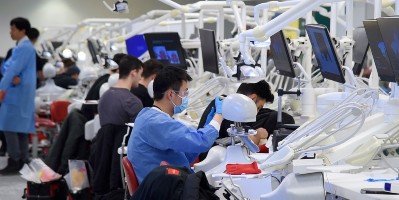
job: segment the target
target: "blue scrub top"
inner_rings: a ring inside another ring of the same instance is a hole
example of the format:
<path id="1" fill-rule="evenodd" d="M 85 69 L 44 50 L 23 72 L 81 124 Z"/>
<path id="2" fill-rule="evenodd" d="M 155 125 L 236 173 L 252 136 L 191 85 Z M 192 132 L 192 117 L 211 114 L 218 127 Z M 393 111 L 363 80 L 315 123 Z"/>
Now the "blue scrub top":
<path id="1" fill-rule="evenodd" d="M 24 37 L 13 50 L 12 56 L 6 61 L 2 67 L 4 71 L 2 80 L 0 82 L 0 90 L 3 90 L 7 93 L 0 107 L 0 130 L 5 131 L 23 133 L 35 133 L 34 120 L 34 104 L 36 85 L 36 52 L 32 44 L 28 38 Z M 19 76 L 21 78 L 21 82 L 16 86 L 12 84 L 12 81 L 15 76 Z"/>
<path id="2" fill-rule="evenodd" d="M 213 125 L 207 125 L 202 128 L 197 130 L 191 127 L 188 127 L 181 123 L 175 120 L 165 113 L 156 108 L 144 108 L 138 115 L 134 123 L 134 127 L 131 134 L 128 144 L 128 158 L 132 164 L 139 182 L 140 184 L 144 177 L 148 174 L 155 168 L 159 166 L 161 161 L 165 161 L 172 165 L 190 168 L 190 165 L 201 152 L 208 151 L 218 136 L 218 131 Z"/>

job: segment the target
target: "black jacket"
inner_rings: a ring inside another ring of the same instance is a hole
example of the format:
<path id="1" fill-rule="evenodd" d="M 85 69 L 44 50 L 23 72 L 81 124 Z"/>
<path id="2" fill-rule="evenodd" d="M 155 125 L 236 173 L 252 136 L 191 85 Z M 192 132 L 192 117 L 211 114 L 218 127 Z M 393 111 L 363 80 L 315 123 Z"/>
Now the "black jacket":
<path id="1" fill-rule="evenodd" d="M 59 173 L 65 175 L 68 171 L 68 159 L 86 160 L 89 158 L 90 142 L 86 141 L 84 137 L 84 126 L 87 120 L 78 110 L 73 110 L 67 117 L 62 126 L 59 135 L 50 149 L 45 161 L 46 164 L 55 171 Z"/>
<path id="2" fill-rule="evenodd" d="M 121 145 L 125 134 L 127 130 L 127 126 L 121 126 L 108 124 L 101 127 L 93 141 L 90 154 L 90 163 L 93 168 L 94 172 L 93 181 L 93 191 L 98 195 L 105 195 L 117 189 L 122 188 L 121 167 L 120 162 L 121 164 L 120 155 L 116 152 Z"/>
<path id="3" fill-rule="evenodd" d="M 186 168 L 177 167 L 173 166 L 161 166 L 156 168 L 144 178 L 143 182 L 139 186 L 139 187 L 130 200 L 218 200 L 219 198 L 213 193 L 217 190 L 209 185 L 205 173 L 201 171 L 196 173 L 192 173 Z"/>

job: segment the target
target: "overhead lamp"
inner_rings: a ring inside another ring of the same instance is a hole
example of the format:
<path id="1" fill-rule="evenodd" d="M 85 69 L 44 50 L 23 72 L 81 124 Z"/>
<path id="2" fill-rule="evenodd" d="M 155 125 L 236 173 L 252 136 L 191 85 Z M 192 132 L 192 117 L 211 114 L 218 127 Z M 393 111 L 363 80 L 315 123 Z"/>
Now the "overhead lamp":
<path id="1" fill-rule="evenodd" d="M 114 4 L 113 8 L 111 8 L 111 6 L 105 1 L 103 1 L 103 3 L 109 10 L 113 12 L 124 13 L 129 13 L 128 2 L 124 0 L 117 0 Z"/>
<path id="2" fill-rule="evenodd" d="M 79 51 L 77 55 L 78 62 L 79 61 L 85 61 L 86 59 L 86 53 L 82 51 Z"/>
<path id="3" fill-rule="evenodd" d="M 72 58 L 73 54 L 73 52 L 69 49 L 67 48 L 63 50 L 62 53 L 63 58 Z"/>

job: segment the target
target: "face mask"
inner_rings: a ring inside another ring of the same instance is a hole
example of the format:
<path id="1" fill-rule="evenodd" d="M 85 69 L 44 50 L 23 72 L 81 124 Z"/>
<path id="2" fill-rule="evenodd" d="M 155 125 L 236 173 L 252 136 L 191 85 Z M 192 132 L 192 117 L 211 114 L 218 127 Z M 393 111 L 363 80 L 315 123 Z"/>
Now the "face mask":
<path id="1" fill-rule="evenodd" d="M 188 104 L 188 99 L 186 95 L 186 97 L 182 97 L 178 96 L 181 98 L 182 98 L 182 104 L 179 106 L 177 106 L 171 99 L 171 101 L 174 106 L 174 114 L 176 114 L 180 113 L 186 109 Z"/>
<path id="2" fill-rule="evenodd" d="M 148 85 L 147 90 L 151 98 L 155 97 L 154 96 L 153 87 L 154 80 L 150 81 L 150 83 Z"/>

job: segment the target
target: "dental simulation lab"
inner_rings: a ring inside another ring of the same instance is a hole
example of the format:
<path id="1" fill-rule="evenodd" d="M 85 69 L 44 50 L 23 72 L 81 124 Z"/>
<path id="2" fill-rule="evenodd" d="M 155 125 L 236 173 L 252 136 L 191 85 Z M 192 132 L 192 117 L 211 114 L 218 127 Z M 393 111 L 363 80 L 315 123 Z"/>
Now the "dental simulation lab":
<path id="1" fill-rule="evenodd" d="M 14 0 L 2 2 L 0 6 L 0 115 L 0 200 L 270 200 L 399 200 L 399 0 L 217 0 L 211 1 L 177 0 Z"/>

